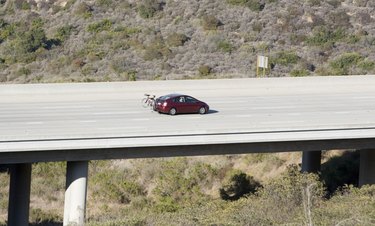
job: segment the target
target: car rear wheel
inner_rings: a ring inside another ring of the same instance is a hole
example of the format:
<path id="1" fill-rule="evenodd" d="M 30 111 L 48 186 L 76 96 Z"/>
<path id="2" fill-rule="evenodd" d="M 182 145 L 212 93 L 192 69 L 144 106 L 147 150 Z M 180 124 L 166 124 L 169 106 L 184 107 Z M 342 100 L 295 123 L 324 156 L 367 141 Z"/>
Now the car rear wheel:
<path id="1" fill-rule="evenodd" d="M 201 107 L 199 110 L 200 115 L 201 114 L 205 114 L 206 112 L 206 108 L 205 107 Z"/>
<path id="2" fill-rule="evenodd" d="M 172 115 L 176 115 L 177 112 L 175 108 L 171 108 L 169 111 L 169 114 Z"/>

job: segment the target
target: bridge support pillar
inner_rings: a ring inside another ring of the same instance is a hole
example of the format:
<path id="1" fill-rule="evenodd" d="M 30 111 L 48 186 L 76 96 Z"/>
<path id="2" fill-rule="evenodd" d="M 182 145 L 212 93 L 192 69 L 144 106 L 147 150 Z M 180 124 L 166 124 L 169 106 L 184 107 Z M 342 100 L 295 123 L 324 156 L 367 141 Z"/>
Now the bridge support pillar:
<path id="1" fill-rule="evenodd" d="M 321 167 L 321 151 L 303 151 L 302 162 L 302 172 L 312 173 L 316 173 L 320 171 Z"/>
<path id="2" fill-rule="evenodd" d="M 29 225 L 29 213 L 30 195 L 31 177 L 31 173 L 32 167 L 31 163 L 26 163 L 22 164 L 15 164 L 10 167 L 10 182 L 9 195 L 8 218 L 8 226 L 25 226 Z"/>
<path id="3" fill-rule="evenodd" d="M 375 184 L 375 149 L 371 150 L 370 149 L 366 149 L 364 150 L 360 150 L 360 161 L 359 180 L 359 186 L 370 184 L 370 185 Z"/>
<path id="4" fill-rule="evenodd" d="M 63 224 L 64 226 L 71 225 L 83 226 L 85 221 L 86 199 L 87 186 L 88 168 L 88 161 L 77 161 L 75 162 L 67 162 L 66 185 L 65 199 L 64 210 L 64 219 Z"/>

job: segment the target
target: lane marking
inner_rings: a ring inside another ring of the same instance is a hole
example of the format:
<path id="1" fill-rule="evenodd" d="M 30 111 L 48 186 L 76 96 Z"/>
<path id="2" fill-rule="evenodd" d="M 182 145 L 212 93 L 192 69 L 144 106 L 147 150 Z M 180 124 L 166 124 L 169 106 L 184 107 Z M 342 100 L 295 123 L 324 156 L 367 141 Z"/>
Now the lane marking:
<path id="1" fill-rule="evenodd" d="M 300 116 L 302 114 L 300 113 L 289 113 L 286 115 L 293 116 Z"/>
<path id="2" fill-rule="evenodd" d="M 131 121 L 150 121 L 150 119 L 148 118 L 140 118 L 136 119 L 131 119 Z"/>
<path id="3" fill-rule="evenodd" d="M 80 120 L 79 123 L 95 123 L 98 121 L 94 120 Z"/>
<path id="4" fill-rule="evenodd" d="M 336 114 L 350 114 L 354 112 L 345 111 L 341 111 L 339 112 L 333 112 Z"/>
<path id="5" fill-rule="evenodd" d="M 247 115 L 235 115 L 235 117 L 242 118 L 246 118 L 253 117 L 253 115 L 249 114 Z"/>
<path id="6" fill-rule="evenodd" d="M 295 120 L 293 121 L 274 121 L 262 122 L 259 124 L 283 124 L 298 123 L 303 123 L 306 121 L 300 120 Z"/>
<path id="7" fill-rule="evenodd" d="M 67 105 L 65 106 L 50 106 L 42 107 L 42 109 L 77 109 L 88 108 L 92 108 L 92 106 L 75 106 Z"/>
<path id="8" fill-rule="evenodd" d="M 264 107 L 253 107 L 250 109 L 257 110 L 263 110 L 272 109 L 270 110 L 279 109 L 293 109 L 297 107 L 295 106 L 266 106 Z"/>
<path id="9" fill-rule="evenodd" d="M 26 122 L 27 125 L 38 125 L 43 124 L 45 123 L 40 121 L 36 121 L 34 122 Z"/>
<path id="10" fill-rule="evenodd" d="M 138 111 L 124 111 L 122 112 L 95 112 L 90 114 L 93 115 L 113 115 L 117 114 L 115 115 L 119 114 L 117 115 L 128 114 L 138 114 L 142 112 Z"/>

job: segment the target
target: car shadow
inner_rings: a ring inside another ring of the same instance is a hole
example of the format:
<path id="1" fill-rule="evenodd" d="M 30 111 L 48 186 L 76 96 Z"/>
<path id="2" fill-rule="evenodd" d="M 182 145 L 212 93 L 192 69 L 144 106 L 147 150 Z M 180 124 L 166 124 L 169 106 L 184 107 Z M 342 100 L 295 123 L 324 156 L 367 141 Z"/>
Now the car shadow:
<path id="1" fill-rule="evenodd" d="M 219 111 L 212 109 L 211 109 L 205 114 L 214 114 L 219 112 Z"/>

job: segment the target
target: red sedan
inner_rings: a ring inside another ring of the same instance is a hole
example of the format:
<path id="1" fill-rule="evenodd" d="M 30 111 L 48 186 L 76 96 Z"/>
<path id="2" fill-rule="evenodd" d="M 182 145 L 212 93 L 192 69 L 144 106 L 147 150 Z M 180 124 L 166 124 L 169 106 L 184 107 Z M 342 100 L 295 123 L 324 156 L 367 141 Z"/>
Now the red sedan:
<path id="1" fill-rule="evenodd" d="M 208 112 L 209 108 L 209 107 L 206 103 L 187 95 L 177 94 L 170 94 L 168 95 L 162 96 L 156 99 L 154 110 L 160 113 L 167 113 L 171 115 L 173 115 L 181 113 L 197 113 L 204 114 Z"/>

